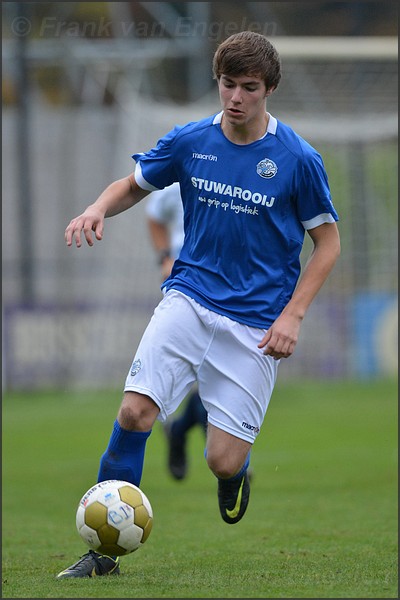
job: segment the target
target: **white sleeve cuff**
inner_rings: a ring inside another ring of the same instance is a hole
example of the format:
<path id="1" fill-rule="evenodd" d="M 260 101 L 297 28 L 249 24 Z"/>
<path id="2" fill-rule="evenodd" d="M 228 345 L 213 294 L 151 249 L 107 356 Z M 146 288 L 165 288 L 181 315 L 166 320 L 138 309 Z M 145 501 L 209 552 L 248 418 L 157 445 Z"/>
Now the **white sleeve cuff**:
<path id="1" fill-rule="evenodd" d="M 137 163 L 136 166 L 134 176 L 135 174 L 135 179 L 139 187 L 143 189 L 151 192 L 160 189 L 147 182 L 146 180 L 143 176 L 140 164 L 141 163 Z"/>
<path id="2" fill-rule="evenodd" d="M 313 229 L 314 228 L 325 223 L 334 223 L 335 221 L 334 217 L 329 213 L 323 213 L 319 215 L 318 215 L 312 219 L 306 221 L 302 221 L 302 224 L 305 230 Z"/>

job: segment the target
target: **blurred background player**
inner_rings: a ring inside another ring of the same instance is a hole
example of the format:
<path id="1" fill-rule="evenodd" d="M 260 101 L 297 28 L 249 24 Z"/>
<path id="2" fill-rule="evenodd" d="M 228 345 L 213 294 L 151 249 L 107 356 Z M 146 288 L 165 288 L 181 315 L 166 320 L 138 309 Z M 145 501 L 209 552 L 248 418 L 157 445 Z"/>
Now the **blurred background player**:
<path id="1" fill-rule="evenodd" d="M 146 209 L 148 226 L 152 244 L 157 254 L 163 282 L 170 274 L 175 260 L 178 256 L 184 240 L 183 209 L 179 183 L 176 182 L 165 189 L 151 193 L 147 200 Z M 200 425 L 206 435 L 207 425 L 207 414 L 197 390 L 196 385 L 188 395 L 182 412 L 175 418 L 166 422 L 164 428 L 168 443 L 168 468 L 173 477 L 179 481 L 186 477 L 188 464 L 186 449 L 187 434 L 195 425 Z"/>

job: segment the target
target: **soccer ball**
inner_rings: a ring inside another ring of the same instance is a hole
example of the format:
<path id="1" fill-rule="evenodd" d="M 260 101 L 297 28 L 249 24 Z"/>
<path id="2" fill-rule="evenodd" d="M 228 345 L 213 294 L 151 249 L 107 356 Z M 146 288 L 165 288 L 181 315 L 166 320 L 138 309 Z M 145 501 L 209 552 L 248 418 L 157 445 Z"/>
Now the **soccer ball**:
<path id="1" fill-rule="evenodd" d="M 76 515 L 76 526 L 81 537 L 88 547 L 102 554 L 113 556 L 122 556 L 133 552 L 142 546 L 149 536 L 152 528 L 153 518 L 153 513 L 151 505 L 148 499 L 141 489 L 128 482 L 120 480 L 108 480 L 96 484 L 88 490 L 80 500 Z"/>

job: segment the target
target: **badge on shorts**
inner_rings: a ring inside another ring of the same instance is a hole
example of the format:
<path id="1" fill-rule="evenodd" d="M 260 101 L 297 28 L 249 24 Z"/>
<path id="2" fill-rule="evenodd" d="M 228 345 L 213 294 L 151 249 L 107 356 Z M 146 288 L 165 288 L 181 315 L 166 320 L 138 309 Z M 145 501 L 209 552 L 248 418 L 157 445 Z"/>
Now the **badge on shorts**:
<path id="1" fill-rule="evenodd" d="M 130 372 L 131 376 L 135 376 L 140 370 L 142 367 L 141 361 L 139 358 L 132 363 L 131 371 Z"/>

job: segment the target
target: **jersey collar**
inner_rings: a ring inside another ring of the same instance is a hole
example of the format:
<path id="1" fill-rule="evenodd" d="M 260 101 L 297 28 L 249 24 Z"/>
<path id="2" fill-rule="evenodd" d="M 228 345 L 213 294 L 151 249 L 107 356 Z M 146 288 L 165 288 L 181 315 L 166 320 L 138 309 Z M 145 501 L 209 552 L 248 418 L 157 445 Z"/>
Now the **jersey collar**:
<path id="1" fill-rule="evenodd" d="M 276 133 L 277 125 L 277 119 L 274 117 L 269 113 L 268 112 L 269 118 L 269 120 L 267 129 L 266 134 L 262 137 L 264 137 L 269 133 L 273 135 L 277 134 Z M 222 119 L 223 114 L 223 110 L 215 115 L 213 121 L 213 125 L 220 124 Z"/>

